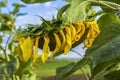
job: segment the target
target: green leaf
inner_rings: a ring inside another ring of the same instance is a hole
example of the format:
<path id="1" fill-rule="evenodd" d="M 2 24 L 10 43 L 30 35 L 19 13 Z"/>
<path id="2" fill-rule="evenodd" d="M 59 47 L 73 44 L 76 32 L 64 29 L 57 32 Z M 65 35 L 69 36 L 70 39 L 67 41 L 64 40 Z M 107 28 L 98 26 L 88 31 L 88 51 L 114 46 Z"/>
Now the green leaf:
<path id="1" fill-rule="evenodd" d="M 89 61 L 89 59 L 86 59 L 84 58 L 82 59 L 76 63 L 75 64 L 73 63 L 70 64 L 65 67 L 62 68 L 57 70 L 57 76 L 59 80 L 62 80 L 66 78 L 79 69 L 81 69 L 84 65 L 85 67 L 85 63 L 86 65 Z M 61 69 L 61 73 L 60 71 Z"/>
<path id="2" fill-rule="evenodd" d="M 88 0 L 72 0 L 71 4 L 66 11 L 63 19 L 63 24 L 68 25 L 70 23 L 74 23 L 82 21 L 86 21 L 89 20 L 89 16 L 91 16 L 93 11 L 93 9 L 92 9 Z"/>
<path id="3" fill-rule="evenodd" d="M 110 24 L 104 28 L 105 29 L 101 31 L 101 32 L 95 40 L 91 48 L 87 49 L 85 57 L 87 57 L 91 58 L 94 62 L 96 64 L 109 60 L 113 59 L 119 56 L 120 54 L 118 54 L 120 50 L 119 49 L 120 44 L 119 46 L 120 42 L 119 44 L 120 34 L 120 23 L 112 23 L 114 24 Z"/>
<path id="4" fill-rule="evenodd" d="M 42 3 L 51 1 L 55 1 L 53 0 L 20 0 L 28 4 L 37 3 Z"/>
<path id="5" fill-rule="evenodd" d="M 72 63 L 71 63 L 66 66 L 57 68 L 56 71 L 56 78 L 59 80 L 63 77 L 65 73 L 69 71 L 75 64 L 73 61 Z"/>
<path id="6" fill-rule="evenodd" d="M 111 72 L 112 72 L 116 70 L 116 66 L 119 62 L 120 61 L 120 57 L 113 59 L 112 60 L 103 62 L 95 66 L 95 67 L 92 71 L 92 75 L 91 79 L 94 80 L 103 78 L 104 75 L 105 77 L 105 75 L 110 73 Z"/>
<path id="7" fill-rule="evenodd" d="M 62 19 L 63 14 L 70 5 L 71 4 L 68 4 L 64 6 L 59 10 L 58 11 L 57 18 L 60 19 Z"/>
<path id="8" fill-rule="evenodd" d="M 8 44 L 8 48 L 11 52 L 12 54 L 14 51 L 15 47 L 13 43 L 14 42 L 9 42 Z"/>
<path id="9" fill-rule="evenodd" d="M 99 35 L 95 40 L 92 47 L 88 49 L 87 50 L 85 56 L 86 58 L 90 58 L 92 61 L 92 72 L 93 70 L 91 79 L 94 80 L 98 79 L 108 73 L 110 72 L 106 70 L 107 68 L 112 67 L 110 66 L 116 63 L 119 63 L 120 57 L 120 48 L 119 50 L 120 44 L 120 23 L 112 23 L 110 24 L 109 24 L 105 27 L 104 28 Z"/>
<path id="10" fill-rule="evenodd" d="M 16 14 L 17 18 L 19 16 L 23 16 L 27 14 L 28 13 L 20 13 Z"/>
<path id="11" fill-rule="evenodd" d="M 34 71 L 34 68 L 31 62 L 29 65 L 25 66 L 25 67 L 22 72 L 22 76 L 21 80 L 36 80 L 36 75 Z"/>
<path id="12" fill-rule="evenodd" d="M 120 78 L 120 70 L 115 70 L 117 71 L 110 72 L 109 74 L 105 75 L 105 80 L 119 80 Z"/>
<path id="13" fill-rule="evenodd" d="M 6 0 L 2 0 L 4 1 L 0 2 L 0 7 L 5 7 L 7 3 Z"/>
<path id="14" fill-rule="evenodd" d="M 15 9 L 11 12 L 15 15 L 17 12 L 18 14 L 18 12 L 21 7 L 25 7 L 25 5 L 21 4 L 13 4 L 14 8 Z"/>
<path id="15" fill-rule="evenodd" d="M 2 43 L 2 36 L 0 36 L 0 43 Z"/>
<path id="16" fill-rule="evenodd" d="M 19 62 L 18 58 L 13 58 L 12 60 L 5 64 L 2 64 L 4 65 L 0 67 L 0 78 L 1 76 L 8 77 L 9 77 L 16 73 L 17 69 L 18 71 L 19 66 Z"/>
<path id="17" fill-rule="evenodd" d="M 11 27 L 5 24 L 1 24 L 0 29 L 0 31 L 11 31 Z"/>
<path id="18" fill-rule="evenodd" d="M 107 14 L 104 14 L 99 18 L 97 22 L 100 29 L 101 30 L 105 28 L 103 27 L 105 27 L 109 24 L 117 22 L 120 22 L 120 20 L 115 14 L 109 13 L 105 13 Z"/>

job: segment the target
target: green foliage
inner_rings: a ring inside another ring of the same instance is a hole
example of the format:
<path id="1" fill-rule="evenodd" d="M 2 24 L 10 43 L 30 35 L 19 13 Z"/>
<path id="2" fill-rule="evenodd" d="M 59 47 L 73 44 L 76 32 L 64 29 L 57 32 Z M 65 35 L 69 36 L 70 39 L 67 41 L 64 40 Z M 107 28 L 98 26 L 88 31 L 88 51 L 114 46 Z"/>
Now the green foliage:
<path id="1" fill-rule="evenodd" d="M 92 47 L 87 49 L 86 53 L 85 54 L 85 55 L 82 60 L 81 60 L 77 63 L 74 65 L 69 65 L 63 68 L 59 68 L 62 70 L 57 69 L 57 74 L 58 78 L 62 79 L 61 80 L 66 78 L 66 77 L 70 75 L 77 70 L 82 68 L 85 64 L 89 64 L 89 66 L 91 70 L 91 75 L 90 80 L 98 80 L 102 79 L 107 75 L 108 80 L 110 79 L 111 80 L 110 75 L 112 74 L 114 77 L 112 78 L 113 80 L 117 79 L 118 77 L 116 78 L 112 73 L 112 72 L 116 72 L 117 68 L 116 70 L 116 65 L 118 65 L 120 60 L 120 53 L 119 55 L 120 51 L 119 49 L 120 45 L 120 19 L 115 14 L 111 13 L 105 13 L 101 16 L 100 17 L 97 22 L 98 22 L 99 27 L 101 31 L 101 32 L 97 37 L 93 43 Z M 69 14 L 66 13 L 70 18 L 67 20 L 71 20 L 71 21 L 67 21 L 72 23 L 72 18 L 73 20 L 75 19 L 70 17 L 69 15 L 70 14 L 71 16 L 73 11 L 74 12 L 75 9 L 71 9 L 70 12 Z M 78 4 L 76 3 L 76 5 L 80 5 Z M 83 8 L 82 8 L 83 10 L 85 9 Z M 74 14 L 73 15 L 75 18 Z M 62 71 L 64 72 L 59 72 Z M 83 19 L 82 21 L 84 21 Z M 72 6 L 72 3 L 71 4 Z M 84 14 L 84 11 L 83 12 Z"/>
<path id="2" fill-rule="evenodd" d="M 0 43 L 2 43 L 2 36 L 0 36 Z"/>
<path id="3" fill-rule="evenodd" d="M 10 76 L 11 78 L 13 74 L 15 74 L 19 67 L 19 62 L 18 58 L 13 58 L 13 59 L 5 64 L 6 63 L 1 64 L 0 71 L 0 76 L 2 80 L 6 79 L 4 80 L 6 80 L 10 78 Z"/>
<path id="4" fill-rule="evenodd" d="M 115 3 L 120 4 L 120 0 L 103 0 L 105 1 L 109 1 Z"/>
<path id="5" fill-rule="evenodd" d="M 22 7 L 26 7 L 22 4 L 13 4 L 14 8 L 14 11 L 13 9 L 12 14 L 14 14 L 14 15 L 18 13 L 20 8 Z"/>
<path id="6" fill-rule="evenodd" d="M 0 7 L 5 7 L 7 3 L 6 0 L 4 0 L 0 2 Z"/>
<path id="7" fill-rule="evenodd" d="M 60 67 L 56 69 L 56 76 L 58 80 L 61 80 L 64 74 L 70 71 L 70 70 L 75 64 L 76 63 L 72 63 L 68 64 L 68 65 L 64 67 Z M 66 76 L 65 75 L 65 77 L 66 77 Z"/>
<path id="8" fill-rule="evenodd" d="M 111 72 L 105 76 L 106 80 L 119 80 L 120 75 L 119 77 L 120 71 L 120 70 L 116 70 L 116 71 Z"/>
<path id="9" fill-rule="evenodd" d="M 90 16 L 92 15 L 93 10 L 90 5 L 90 3 L 86 0 L 73 0 L 68 8 L 65 13 L 63 20 L 63 24 L 67 24 L 68 25 L 70 23 L 74 23 L 82 21 L 88 21 Z"/>
<path id="10" fill-rule="evenodd" d="M 88 63 L 89 59 L 83 59 L 81 60 L 76 63 L 72 63 L 66 66 L 61 68 L 57 68 L 56 75 L 59 80 L 63 80 L 73 73 L 78 70 L 84 66 Z"/>
<path id="11" fill-rule="evenodd" d="M 99 6 L 103 9 L 103 13 L 100 17 L 97 22 L 101 31 L 101 33 L 97 37 L 93 43 L 92 47 L 88 48 L 83 58 L 76 63 L 72 63 L 64 67 L 58 68 L 57 69 L 56 73 L 57 79 L 62 80 L 83 67 L 87 64 L 89 64 L 89 68 L 91 69 L 91 73 L 90 80 L 97 80 L 105 78 L 107 80 L 115 80 L 119 79 L 120 69 L 116 67 L 119 67 L 120 55 L 120 20 L 116 14 L 119 13 L 120 9 L 120 1 L 118 0 L 69 0 L 65 0 L 70 3 L 62 7 L 58 12 L 57 19 L 53 18 L 52 20 L 48 21 L 41 17 L 42 22 L 41 26 L 37 25 L 37 27 L 32 26 L 34 25 L 29 25 L 29 26 L 28 30 L 25 30 L 23 35 L 30 35 L 34 36 L 42 34 L 47 34 L 51 31 L 55 31 L 61 29 L 61 25 L 67 25 L 72 23 L 81 22 L 94 21 L 95 16 L 96 18 L 96 13 L 94 13 L 92 6 Z M 4 36 L 0 36 L 0 50 L 3 50 L 4 54 L 4 57 L 0 57 L 0 65 L 1 63 L 0 70 L 0 79 L 4 80 L 17 79 L 17 78 L 21 80 L 35 80 L 36 76 L 34 72 L 34 67 L 33 67 L 31 59 L 30 59 L 25 63 L 21 61 L 17 58 L 15 54 L 11 55 L 8 56 L 6 52 L 7 52 L 8 48 L 11 52 L 11 53 L 15 53 L 14 50 L 15 47 L 13 42 L 9 42 L 10 36 L 8 39 L 6 44 L 5 47 L 1 46 L 2 41 L 3 43 L 2 37 Z M 24 15 L 23 13 L 19 13 L 19 9 L 25 5 L 19 4 L 13 4 L 14 10 L 10 12 L 7 14 L 0 12 L 0 30 L 3 34 L 7 34 L 2 32 L 7 32 L 8 35 L 11 36 L 12 33 L 15 32 L 15 23 L 16 17 L 21 16 L 19 15 Z M 28 4 L 38 3 L 42 3 L 52 1 L 54 0 L 21 0 L 24 2 Z M 0 7 L 6 7 L 6 0 L 0 2 Z M 19 51 L 16 53 L 19 54 Z M 21 29 L 17 30 L 20 31 Z M 8 34 L 9 31 L 10 34 Z"/>
<path id="12" fill-rule="evenodd" d="M 97 22 L 99 26 L 100 30 L 104 29 L 104 27 L 105 27 L 109 24 L 113 23 L 120 22 L 120 19 L 114 14 L 110 13 L 106 13 L 102 15 L 97 21 Z M 107 24 L 106 25 L 106 23 L 107 23 Z"/>
<path id="13" fill-rule="evenodd" d="M 62 20 L 63 16 L 63 14 L 70 5 L 71 4 L 68 4 L 64 6 L 59 10 L 58 9 L 57 17 L 58 19 Z"/>

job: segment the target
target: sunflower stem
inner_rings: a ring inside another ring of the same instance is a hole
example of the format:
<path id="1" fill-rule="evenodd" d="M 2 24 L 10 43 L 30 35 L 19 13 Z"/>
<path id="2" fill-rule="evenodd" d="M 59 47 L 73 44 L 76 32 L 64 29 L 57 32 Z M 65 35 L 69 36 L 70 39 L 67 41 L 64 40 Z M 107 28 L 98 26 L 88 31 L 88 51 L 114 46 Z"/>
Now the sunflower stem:
<path id="1" fill-rule="evenodd" d="M 87 1 L 89 2 L 94 6 L 99 6 L 103 7 L 103 6 L 110 9 L 114 11 L 120 11 L 120 5 L 115 3 L 106 1 L 102 1 L 98 0 L 99 1 L 92 0 Z"/>

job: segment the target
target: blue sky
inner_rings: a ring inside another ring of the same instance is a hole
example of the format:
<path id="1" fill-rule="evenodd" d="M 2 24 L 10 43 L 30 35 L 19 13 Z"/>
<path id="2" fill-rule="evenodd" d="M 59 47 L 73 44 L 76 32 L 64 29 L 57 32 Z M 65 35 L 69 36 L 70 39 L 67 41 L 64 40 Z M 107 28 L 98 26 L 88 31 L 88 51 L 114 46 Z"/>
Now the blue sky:
<path id="1" fill-rule="evenodd" d="M 9 7 L 11 11 L 13 8 L 11 5 L 14 3 L 20 3 L 25 5 L 25 7 L 19 9 L 21 10 L 18 12 L 27 13 L 27 15 L 18 17 L 16 21 L 16 25 L 19 26 L 20 26 L 31 23 L 32 24 L 40 24 L 41 23 L 40 19 L 37 15 L 41 16 L 46 19 L 51 19 L 53 15 L 56 15 L 57 13 L 57 9 L 55 8 L 59 8 L 58 9 L 62 7 L 64 5 L 68 3 L 62 0 L 58 0 L 44 3 L 29 4 L 26 4 L 22 2 L 19 0 L 7 0 L 8 2 L 8 9 Z M 7 12 L 7 9 L 4 9 L 4 12 Z"/>
<path id="2" fill-rule="evenodd" d="M 23 16 L 19 16 L 16 21 L 16 26 L 22 26 L 26 27 L 23 25 L 30 24 L 39 24 L 41 23 L 40 19 L 37 15 L 41 16 L 46 19 L 48 19 L 48 20 L 52 18 L 53 14 L 55 17 L 57 13 L 57 9 L 55 8 L 59 8 L 58 9 L 62 7 L 64 5 L 68 3 L 62 0 L 58 0 L 50 2 L 42 3 L 30 4 L 26 4 L 22 2 L 19 0 L 6 0 L 8 1 L 8 5 L 7 6 L 9 9 L 11 12 L 13 9 L 12 4 L 15 3 L 20 3 L 25 5 L 26 6 L 22 8 L 21 7 L 19 12 L 26 13 L 27 13 L 27 14 Z M 83 55 L 85 53 L 85 49 L 82 49 L 83 45 L 81 45 L 74 48 L 74 50 L 75 50 Z M 67 55 L 63 55 L 59 57 L 68 57 L 79 58 L 81 57 L 76 54 L 72 52 L 71 52 Z M 5 7 L 3 10 L 3 12 L 7 13 L 8 11 L 7 7 L 6 9 Z M 41 53 L 41 50 L 38 52 Z"/>

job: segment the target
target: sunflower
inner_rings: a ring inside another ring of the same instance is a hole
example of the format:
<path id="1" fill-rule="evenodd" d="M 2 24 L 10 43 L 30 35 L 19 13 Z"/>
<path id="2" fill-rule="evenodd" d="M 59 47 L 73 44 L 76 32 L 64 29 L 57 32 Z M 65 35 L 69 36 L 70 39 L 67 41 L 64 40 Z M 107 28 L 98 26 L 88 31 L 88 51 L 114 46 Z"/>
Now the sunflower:
<path id="1" fill-rule="evenodd" d="M 57 19 L 56 20 L 53 16 L 53 19 L 49 21 L 44 19 L 41 16 L 42 22 L 42 24 L 40 25 L 28 25 L 28 28 L 22 31 L 21 30 L 21 34 L 17 34 L 13 40 L 14 42 L 18 42 L 18 46 L 17 46 L 16 50 L 20 50 L 21 51 L 17 51 L 20 58 L 23 62 L 27 62 L 28 60 L 32 58 L 33 60 L 33 64 L 34 64 L 38 56 L 38 48 L 42 49 L 42 63 L 45 63 L 49 56 L 49 54 L 51 59 L 56 55 L 60 53 L 64 53 L 66 55 L 70 50 L 72 48 L 82 43 L 84 44 L 84 48 L 88 48 L 91 47 L 94 40 L 100 32 L 100 31 L 96 22 L 93 21 L 89 16 L 95 15 L 95 10 L 92 10 L 90 6 L 91 15 L 90 14 L 85 17 L 81 17 L 81 19 L 75 19 L 73 20 L 71 19 L 75 17 L 72 17 L 67 20 L 68 17 L 70 17 L 68 14 L 70 7 L 71 9 L 70 5 L 67 5 L 67 7 L 60 15 L 60 12 L 65 6 L 58 11 Z M 79 16 L 82 14 L 78 14 Z M 68 9 L 68 13 L 67 10 L 67 8 Z M 65 12 L 66 10 L 66 13 L 63 12 Z M 94 11 L 94 15 L 93 13 Z M 83 13 L 83 10 L 82 11 Z"/>

